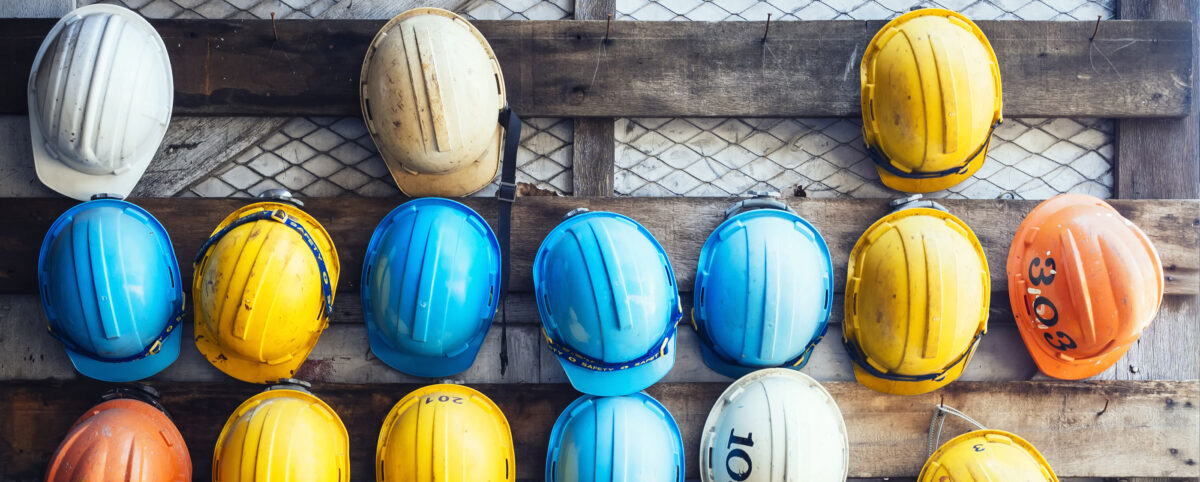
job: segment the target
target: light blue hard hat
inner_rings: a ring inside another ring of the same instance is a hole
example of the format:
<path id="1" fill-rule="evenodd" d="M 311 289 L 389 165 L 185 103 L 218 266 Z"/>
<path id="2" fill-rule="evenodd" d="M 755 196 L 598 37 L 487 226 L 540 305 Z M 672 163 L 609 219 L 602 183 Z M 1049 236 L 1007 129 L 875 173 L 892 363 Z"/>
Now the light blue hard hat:
<path id="1" fill-rule="evenodd" d="M 678 482 L 684 480 L 685 472 L 682 435 L 674 419 L 665 407 L 655 399 L 641 391 L 629 395 L 613 397 L 582 396 L 570 404 L 556 421 L 550 437 L 545 468 L 545 481 L 550 482 Z"/>
<path id="2" fill-rule="evenodd" d="M 485 220 L 472 209 L 458 202 L 441 198 L 420 198 L 393 209 L 378 225 L 368 245 L 361 281 L 361 297 L 371 350 L 384 363 L 402 372 L 423 377 L 442 377 L 457 374 L 471 367 L 497 312 L 501 270 L 501 254 L 497 238 Z"/>
<path id="3" fill-rule="evenodd" d="M 581 392 L 604 396 L 624 395 L 640 391 L 660 380 L 673 366 L 675 357 L 676 326 L 681 314 L 675 278 L 665 251 L 645 228 L 626 216 L 608 212 L 586 212 L 571 215 L 550 232 L 540 246 L 533 265 L 534 288 L 547 345 L 557 356 L 572 385 Z"/>
<path id="4" fill-rule="evenodd" d="M 710 236 L 702 247 L 694 288 L 693 324 L 699 334 L 703 359 L 710 368 L 728 377 L 738 378 L 760 368 L 775 367 L 802 368 L 826 331 L 834 291 L 831 258 L 825 241 L 816 229 L 782 202 L 762 198 L 743 201 L 731 206 L 724 221 Z"/>
<path id="5" fill-rule="evenodd" d="M 178 265 L 171 242 L 164 228 L 150 213 L 131 203 L 115 199 L 97 199 L 71 207 L 53 223 L 41 246 L 38 261 L 39 290 L 50 333 L 62 342 L 73 365 L 83 375 L 107 382 L 125 382 L 139 380 L 156 374 L 175 361 L 179 354 L 184 301 Z"/>

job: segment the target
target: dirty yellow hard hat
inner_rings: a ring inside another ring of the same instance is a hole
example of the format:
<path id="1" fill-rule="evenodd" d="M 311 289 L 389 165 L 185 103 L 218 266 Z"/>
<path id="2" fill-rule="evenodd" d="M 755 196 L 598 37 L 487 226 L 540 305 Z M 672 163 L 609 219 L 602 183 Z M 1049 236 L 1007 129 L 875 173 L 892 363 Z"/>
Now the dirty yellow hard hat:
<path id="1" fill-rule="evenodd" d="M 500 113 L 506 111 L 505 83 L 497 59 L 486 39 L 470 22 L 448 11 L 435 8 L 417 8 L 402 13 L 385 24 L 370 43 L 361 71 L 360 102 L 367 129 L 401 191 L 410 196 L 463 196 L 479 190 L 490 183 L 498 172 L 502 147 L 507 142 L 515 144 L 516 139 L 503 139 Z"/>
<path id="2" fill-rule="evenodd" d="M 937 203 L 917 200 L 913 197 L 892 204 L 899 209 L 877 221 L 859 238 L 850 255 L 846 291 L 843 342 L 853 362 L 854 373 L 860 383 L 879 392 L 906 395 L 925 393 L 942 387 L 960 376 L 987 327 L 990 287 L 988 265 L 983 249 L 971 229 Z"/>
<path id="3" fill-rule="evenodd" d="M 1057 482 L 1058 478 L 1043 455 L 1028 441 L 1012 433 L 985 427 L 956 409 L 939 404 L 930 427 L 929 442 L 930 455 L 918 476 L 918 482 L 983 481 Z M 959 435 L 932 451 L 940 434 L 942 424 L 940 420 L 947 413 L 957 416 L 976 426 L 976 430 Z"/>
<path id="4" fill-rule="evenodd" d="M 981 29 L 964 15 L 944 9 L 929 8 L 909 12 L 887 23 L 874 37 L 864 51 L 860 71 L 864 140 L 884 184 L 892 189 L 916 193 L 932 192 L 956 185 L 975 173 L 984 162 L 992 130 L 1002 121 L 1002 99 L 1000 73 L 994 51 Z"/>
<path id="5" fill-rule="evenodd" d="M 339 261 L 332 239 L 316 220 L 294 205 L 277 202 L 261 202 L 245 206 L 226 217 L 202 247 L 196 258 L 192 289 L 195 309 L 195 338 L 198 349 L 219 370 L 237 379 L 254 383 L 267 383 L 293 376 L 309 355 L 327 324 L 339 273 Z"/>
<path id="6" fill-rule="evenodd" d="M 376 455 L 376 480 L 380 482 L 495 482 L 515 480 L 514 451 L 510 427 L 499 407 L 482 393 L 465 386 L 439 384 L 424 387 L 408 394 L 395 405 L 386 417 L 379 436 Z"/>
<path id="7" fill-rule="evenodd" d="M 307 383 L 287 379 L 284 384 L 273 386 L 243 402 L 230 417 L 219 435 L 213 455 L 212 482 L 344 482 L 350 480 L 349 461 L 349 436 L 341 420 L 332 408 L 307 390 Z"/>

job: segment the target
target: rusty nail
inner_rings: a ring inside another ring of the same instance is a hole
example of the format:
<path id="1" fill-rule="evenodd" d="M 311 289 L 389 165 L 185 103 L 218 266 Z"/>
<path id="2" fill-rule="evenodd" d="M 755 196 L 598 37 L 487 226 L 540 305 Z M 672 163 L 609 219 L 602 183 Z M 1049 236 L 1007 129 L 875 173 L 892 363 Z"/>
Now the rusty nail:
<path id="1" fill-rule="evenodd" d="M 764 44 L 767 40 L 770 25 L 771 13 L 768 13 L 765 27 L 764 34 L 761 40 Z"/>
<path id="2" fill-rule="evenodd" d="M 608 42 L 610 37 L 611 24 L 612 20 L 612 15 L 610 12 L 607 16 L 606 31 L 604 38 L 604 42 Z"/>
<path id="3" fill-rule="evenodd" d="M 272 27 L 274 38 L 277 42 L 278 38 L 277 30 L 275 22 L 275 17 L 276 13 L 274 12 L 270 12 Z"/>
<path id="4" fill-rule="evenodd" d="M 1094 41 L 1095 36 L 1096 37 L 1102 16 L 1098 14 L 1093 34 L 1092 35 L 1090 39 L 1089 37 L 1089 42 Z"/>

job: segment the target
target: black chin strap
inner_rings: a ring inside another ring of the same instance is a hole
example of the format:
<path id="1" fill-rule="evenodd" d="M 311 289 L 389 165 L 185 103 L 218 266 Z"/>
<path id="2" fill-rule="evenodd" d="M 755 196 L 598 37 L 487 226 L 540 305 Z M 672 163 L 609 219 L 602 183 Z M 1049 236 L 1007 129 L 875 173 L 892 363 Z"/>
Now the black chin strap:
<path id="1" fill-rule="evenodd" d="M 500 112 L 499 121 L 505 131 L 500 183 L 497 193 L 498 205 L 498 235 L 502 260 L 501 282 L 499 298 L 499 303 L 502 323 L 500 361 L 500 371 L 502 376 L 505 374 L 508 362 L 507 325 L 505 300 L 508 292 L 510 275 L 510 250 L 511 210 L 517 196 L 516 173 L 516 160 L 522 123 L 516 113 L 509 107 Z"/>

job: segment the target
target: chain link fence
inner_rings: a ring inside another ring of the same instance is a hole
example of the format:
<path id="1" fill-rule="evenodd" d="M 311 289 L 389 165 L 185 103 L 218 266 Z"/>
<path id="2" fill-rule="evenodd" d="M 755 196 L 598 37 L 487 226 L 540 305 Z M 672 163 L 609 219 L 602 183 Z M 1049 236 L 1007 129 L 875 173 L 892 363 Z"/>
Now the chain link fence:
<path id="1" fill-rule="evenodd" d="M 741 194 L 751 189 L 774 189 L 789 195 L 871 197 L 894 196 L 879 180 L 861 139 L 861 124 L 857 119 L 625 118 L 616 119 L 616 194 L 638 196 L 720 196 Z M 391 196 L 398 192 L 359 117 L 341 118 L 293 118 L 278 131 L 178 194 L 186 196 L 246 195 L 282 186 L 307 196 Z M 1062 192 L 1083 192 L 1102 197 L 1112 196 L 1113 121 L 1105 119 L 1007 119 L 995 132 L 986 164 L 974 177 L 932 197 L 1044 199 Z M 899 0 L 617 0 L 616 18 L 626 20 L 732 21 L 772 20 L 887 19 L 916 7 L 942 7 L 960 11 L 975 19 L 1084 20 L 1113 17 L 1116 0 L 943 0 L 918 2 Z M 117 2 L 156 18 L 270 18 L 316 18 L 352 0 L 121 0 Z M 565 194 L 571 193 L 572 125 L 570 119 L 525 119 L 518 157 L 518 180 Z M 484 0 L 471 3 L 465 16 L 480 20 L 554 20 L 572 17 L 573 0 Z M 495 192 L 495 184 L 476 195 L 490 196 Z"/>

